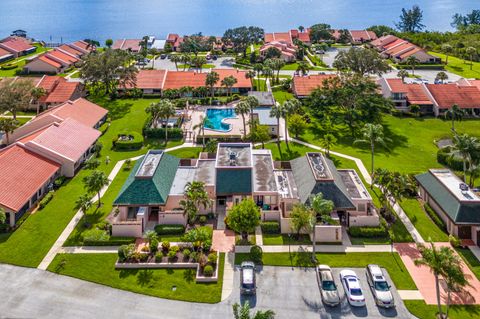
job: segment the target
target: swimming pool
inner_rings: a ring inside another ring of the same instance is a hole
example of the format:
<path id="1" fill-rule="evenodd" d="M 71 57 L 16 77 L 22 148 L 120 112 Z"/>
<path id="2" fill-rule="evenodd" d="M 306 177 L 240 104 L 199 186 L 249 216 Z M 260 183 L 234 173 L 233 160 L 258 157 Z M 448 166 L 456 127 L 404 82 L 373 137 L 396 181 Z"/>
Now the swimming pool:
<path id="1" fill-rule="evenodd" d="M 218 131 L 227 132 L 231 130 L 231 124 L 224 123 L 223 120 L 229 118 L 235 118 L 236 116 L 234 109 L 230 108 L 226 109 L 206 109 L 206 116 L 208 120 L 204 128 Z"/>

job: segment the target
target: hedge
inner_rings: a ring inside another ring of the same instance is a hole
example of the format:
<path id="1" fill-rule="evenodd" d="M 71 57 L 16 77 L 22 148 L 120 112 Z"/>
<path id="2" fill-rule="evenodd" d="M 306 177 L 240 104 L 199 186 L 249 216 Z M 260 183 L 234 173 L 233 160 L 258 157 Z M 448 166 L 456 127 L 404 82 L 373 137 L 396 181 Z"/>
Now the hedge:
<path id="1" fill-rule="evenodd" d="M 261 226 L 262 232 L 268 234 L 276 234 L 280 232 L 280 226 L 278 222 L 274 221 L 269 221 L 267 222 L 262 222 L 260 226 Z"/>
<path id="2" fill-rule="evenodd" d="M 151 125 L 151 121 L 147 121 L 146 125 L 144 127 L 143 132 L 144 136 L 148 137 L 149 138 L 158 138 L 163 139 L 165 136 L 165 128 L 152 128 Z M 183 137 L 183 132 L 181 128 L 168 128 L 168 138 L 171 139 L 182 139 Z"/>
<path id="3" fill-rule="evenodd" d="M 451 147 L 447 146 L 447 147 L 442 148 L 437 151 L 437 162 L 450 168 L 453 170 L 458 171 L 463 171 L 463 160 L 455 156 L 451 156 L 450 154 L 451 150 Z"/>
<path id="4" fill-rule="evenodd" d="M 168 235 L 183 234 L 185 231 L 185 227 L 182 225 L 160 225 L 160 224 L 155 226 L 155 232 L 159 235 Z"/>
<path id="5" fill-rule="evenodd" d="M 54 194 L 53 192 L 49 192 L 40 202 L 39 204 L 39 208 L 37 209 L 42 210 L 53 198 Z"/>
<path id="6" fill-rule="evenodd" d="M 131 140 L 118 140 L 114 141 L 114 145 L 115 149 L 120 150 L 131 150 L 140 149 L 143 145 L 144 139 L 142 135 L 136 132 L 128 132 L 130 133 L 120 134 L 119 133 L 118 138 L 120 138 L 120 136 L 125 135 L 133 137 L 133 139 Z"/>
<path id="7" fill-rule="evenodd" d="M 135 238 L 131 237 L 110 237 L 109 240 L 105 241 L 88 240 L 84 240 L 83 243 L 84 246 L 116 246 L 127 245 L 135 242 Z"/>
<path id="8" fill-rule="evenodd" d="M 431 219 L 438 227 L 446 232 L 447 232 L 447 228 L 445 223 L 438 215 L 428 203 L 424 203 L 424 208 L 428 215 Z"/>
<path id="9" fill-rule="evenodd" d="M 367 226 L 363 227 L 357 226 L 353 226 L 349 227 L 348 232 L 352 237 L 376 238 L 380 237 L 384 237 L 388 235 L 388 232 L 383 220 L 380 226 L 374 227 L 369 227 Z"/>
<path id="10" fill-rule="evenodd" d="M 3 70 L 11 70 L 17 68 L 17 65 L 16 64 L 12 64 L 8 63 L 9 64 L 2 65 L 1 68 Z"/>

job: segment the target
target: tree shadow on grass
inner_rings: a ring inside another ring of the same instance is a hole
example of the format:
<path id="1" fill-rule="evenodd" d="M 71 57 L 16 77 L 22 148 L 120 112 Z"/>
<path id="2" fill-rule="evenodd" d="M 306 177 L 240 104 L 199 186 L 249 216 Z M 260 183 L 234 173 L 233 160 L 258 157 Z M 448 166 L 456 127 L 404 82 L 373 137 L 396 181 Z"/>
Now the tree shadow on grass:
<path id="1" fill-rule="evenodd" d="M 137 284 L 138 284 L 142 287 L 149 285 L 150 287 L 150 284 L 153 278 L 153 270 L 149 269 L 142 269 L 144 270 L 140 270 L 137 276 Z"/>
<path id="2" fill-rule="evenodd" d="M 129 113 L 131 108 L 133 105 L 133 103 L 128 102 L 121 102 L 121 100 L 114 100 L 116 101 L 111 101 L 106 104 L 105 105 L 106 109 L 107 107 L 109 111 L 109 117 L 113 120 L 117 120 L 122 118 L 127 114 Z"/>
<path id="3" fill-rule="evenodd" d="M 192 283 L 195 279 L 195 275 L 196 276 L 195 270 L 191 269 L 185 269 L 183 275 L 184 280 L 188 283 Z"/>
<path id="4" fill-rule="evenodd" d="M 123 279 L 128 277 L 131 276 L 136 276 L 139 271 L 138 269 L 123 269 L 119 271 L 119 278 Z"/>

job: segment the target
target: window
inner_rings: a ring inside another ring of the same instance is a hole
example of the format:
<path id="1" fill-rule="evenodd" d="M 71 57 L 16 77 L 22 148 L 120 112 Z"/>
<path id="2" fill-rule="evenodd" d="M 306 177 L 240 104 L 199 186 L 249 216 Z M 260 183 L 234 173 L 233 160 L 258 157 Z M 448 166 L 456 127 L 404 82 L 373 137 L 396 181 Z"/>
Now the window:
<path id="1" fill-rule="evenodd" d="M 357 206 L 357 210 L 363 212 L 366 210 L 366 206 L 365 203 L 359 203 Z"/>

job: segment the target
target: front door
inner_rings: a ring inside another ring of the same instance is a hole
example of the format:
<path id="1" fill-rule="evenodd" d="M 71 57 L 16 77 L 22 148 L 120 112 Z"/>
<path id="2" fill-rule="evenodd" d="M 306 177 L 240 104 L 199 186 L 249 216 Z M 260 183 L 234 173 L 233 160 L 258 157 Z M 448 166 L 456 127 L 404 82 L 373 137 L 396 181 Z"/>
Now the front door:
<path id="1" fill-rule="evenodd" d="M 157 222 L 158 224 L 159 216 L 159 207 L 151 207 L 149 216 L 148 221 Z"/>
<path id="2" fill-rule="evenodd" d="M 459 226 L 458 229 L 458 237 L 461 239 L 470 239 L 472 238 L 471 233 L 471 226 Z"/>

